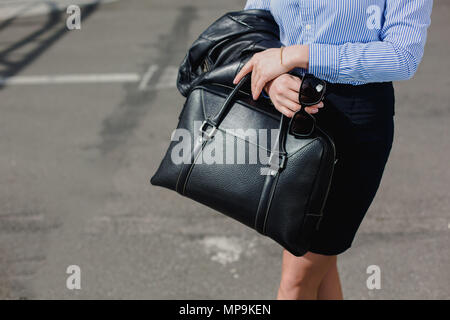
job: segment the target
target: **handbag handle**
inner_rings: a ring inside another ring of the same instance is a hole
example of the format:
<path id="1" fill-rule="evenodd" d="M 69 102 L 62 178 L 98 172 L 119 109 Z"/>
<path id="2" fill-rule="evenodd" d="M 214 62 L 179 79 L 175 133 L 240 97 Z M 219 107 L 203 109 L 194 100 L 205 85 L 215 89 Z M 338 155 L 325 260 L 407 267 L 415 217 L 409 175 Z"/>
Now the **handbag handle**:
<path id="1" fill-rule="evenodd" d="M 244 84 L 250 79 L 251 73 L 245 75 L 233 89 L 228 96 L 217 114 L 214 116 L 205 120 L 200 128 L 202 132 L 206 133 L 209 138 L 214 134 L 217 128 L 225 117 L 228 110 L 232 105 L 237 94 Z M 286 149 L 286 139 L 289 127 L 289 119 L 281 113 L 280 124 L 278 128 L 278 136 L 276 140 L 275 138 L 276 144 L 271 147 L 272 151 L 270 163 L 273 164 L 273 160 L 274 156 L 279 156 L 279 161 L 275 164 L 282 168 L 283 168 L 285 163 L 287 154 Z M 207 124 L 214 128 L 208 133 L 205 128 Z M 278 150 L 280 151 L 273 151 Z"/>
<path id="2" fill-rule="evenodd" d="M 210 124 L 216 127 L 218 127 L 222 121 L 226 113 L 231 106 L 234 99 L 238 93 L 241 87 L 247 82 L 250 77 L 251 73 L 250 73 L 245 76 L 241 80 L 233 89 L 226 99 L 224 103 L 219 111 L 215 116 L 210 119 Z"/>

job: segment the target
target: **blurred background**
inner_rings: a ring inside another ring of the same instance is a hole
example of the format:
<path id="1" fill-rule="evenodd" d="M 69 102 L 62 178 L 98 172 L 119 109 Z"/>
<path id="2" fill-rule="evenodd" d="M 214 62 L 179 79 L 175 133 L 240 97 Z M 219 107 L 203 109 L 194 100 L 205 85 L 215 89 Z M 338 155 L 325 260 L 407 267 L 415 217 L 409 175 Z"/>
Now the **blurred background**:
<path id="1" fill-rule="evenodd" d="M 242 10 L 245 0 L 194 0 L 50 1 L 0 0 L 0 299 L 271 299 L 275 297 L 279 281 L 282 251 L 278 245 L 234 221 L 167 190 L 150 186 L 149 179 L 159 165 L 184 100 L 175 87 L 177 68 L 190 45 L 207 26 L 226 12 Z M 450 1 L 436 0 L 424 59 L 414 80 L 396 83 L 396 119 L 395 142 L 379 192 L 360 229 L 351 249 L 342 255 L 339 262 L 345 297 L 351 299 L 450 299 L 450 176 L 449 163 L 450 77 Z M 71 3 L 81 6 L 81 30 L 68 30 L 66 9 Z M 66 288 L 67 269 L 72 264 L 81 268 L 81 291 Z M 370 264 L 381 268 L 381 290 L 369 290 L 366 284 Z"/>

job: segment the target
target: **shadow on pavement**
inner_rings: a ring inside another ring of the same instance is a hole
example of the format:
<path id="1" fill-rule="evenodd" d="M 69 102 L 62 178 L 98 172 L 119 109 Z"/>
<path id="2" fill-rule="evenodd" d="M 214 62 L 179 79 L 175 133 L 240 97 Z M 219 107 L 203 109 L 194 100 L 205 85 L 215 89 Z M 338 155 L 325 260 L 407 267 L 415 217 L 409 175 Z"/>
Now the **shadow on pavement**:
<path id="1" fill-rule="evenodd" d="M 5 82 L 1 80 L 13 76 L 20 72 L 33 62 L 56 42 L 60 39 L 69 31 L 66 26 L 65 21 L 66 15 L 64 11 L 59 10 L 54 2 L 46 2 L 51 8 L 46 20 L 35 30 L 23 37 L 4 49 L 0 50 L 0 90 L 5 87 Z M 31 9 L 36 4 L 30 4 L 19 11 L 12 17 L 0 23 L 0 32 L 5 32 L 8 27 L 13 27 L 16 22 L 24 12 Z M 99 8 L 99 3 L 87 5 L 82 7 L 82 19 L 85 20 Z M 20 55 L 20 59 L 15 58 Z M 29 46 L 31 44 L 35 45 Z"/>

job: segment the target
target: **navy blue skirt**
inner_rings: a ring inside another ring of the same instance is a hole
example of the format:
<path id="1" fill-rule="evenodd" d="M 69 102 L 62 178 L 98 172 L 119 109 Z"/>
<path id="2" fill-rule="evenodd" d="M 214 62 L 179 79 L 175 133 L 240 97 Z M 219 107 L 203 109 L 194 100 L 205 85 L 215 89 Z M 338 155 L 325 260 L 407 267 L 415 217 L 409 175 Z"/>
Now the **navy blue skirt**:
<path id="1" fill-rule="evenodd" d="M 319 230 L 315 233 L 310 251 L 314 253 L 329 255 L 340 254 L 349 248 L 362 221 L 377 192 L 392 145 L 394 130 L 394 106 L 395 102 L 393 85 L 390 81 L 386 83 L 375 83 L 357 86 L 338 84 L 328 84 L 323 108 L 315 116 L 319 127 L 330 135 L 335 143 L 338 162 L 336 164 L 328 197 Z"/>

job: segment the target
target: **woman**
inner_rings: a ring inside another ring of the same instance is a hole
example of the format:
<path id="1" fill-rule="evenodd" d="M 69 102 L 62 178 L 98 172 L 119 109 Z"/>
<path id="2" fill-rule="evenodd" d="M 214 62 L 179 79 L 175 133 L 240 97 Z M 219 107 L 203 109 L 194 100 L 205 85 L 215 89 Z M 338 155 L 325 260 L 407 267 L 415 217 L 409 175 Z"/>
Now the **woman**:
<path id="1" fill-rule="evenodd" d="M 282 275 L 277 299 L 343 299 L 337 266 L 337 255 L 350 248 L 356 232 L 377 191 L 392 145 L 393 135 L 394 93 L 391 81 L 410 79 L 415 73 L 423 55 L 427 29 L 430 23 L 432 0 L 403 1 L 399 0 L 352 0 L 340 1 L 318 0 L 248 0 L 245 9 L 263 9 L 271 12 L 280 27 L 280 39 L 285 48 L 273 48 L 254 55 L 237 75 L 233 82 L 237 83 L 247 73 L 252 72 L 252 93 L 255 100 L 263 93 L 269 96 L 277 110 L 290 118 L 300 108 L 298 96 L 301 80 L 296 76 L 308 72 L 328 82 L 326 99 L 322 103 L 304 109 L 315 115 L 318 125 L 332 136 L 335 142 L 338 160 L 320 228 L 314 236 L 309 252 L 301 257 L 294 256 L 287 251 L 283 251 Z"/>

